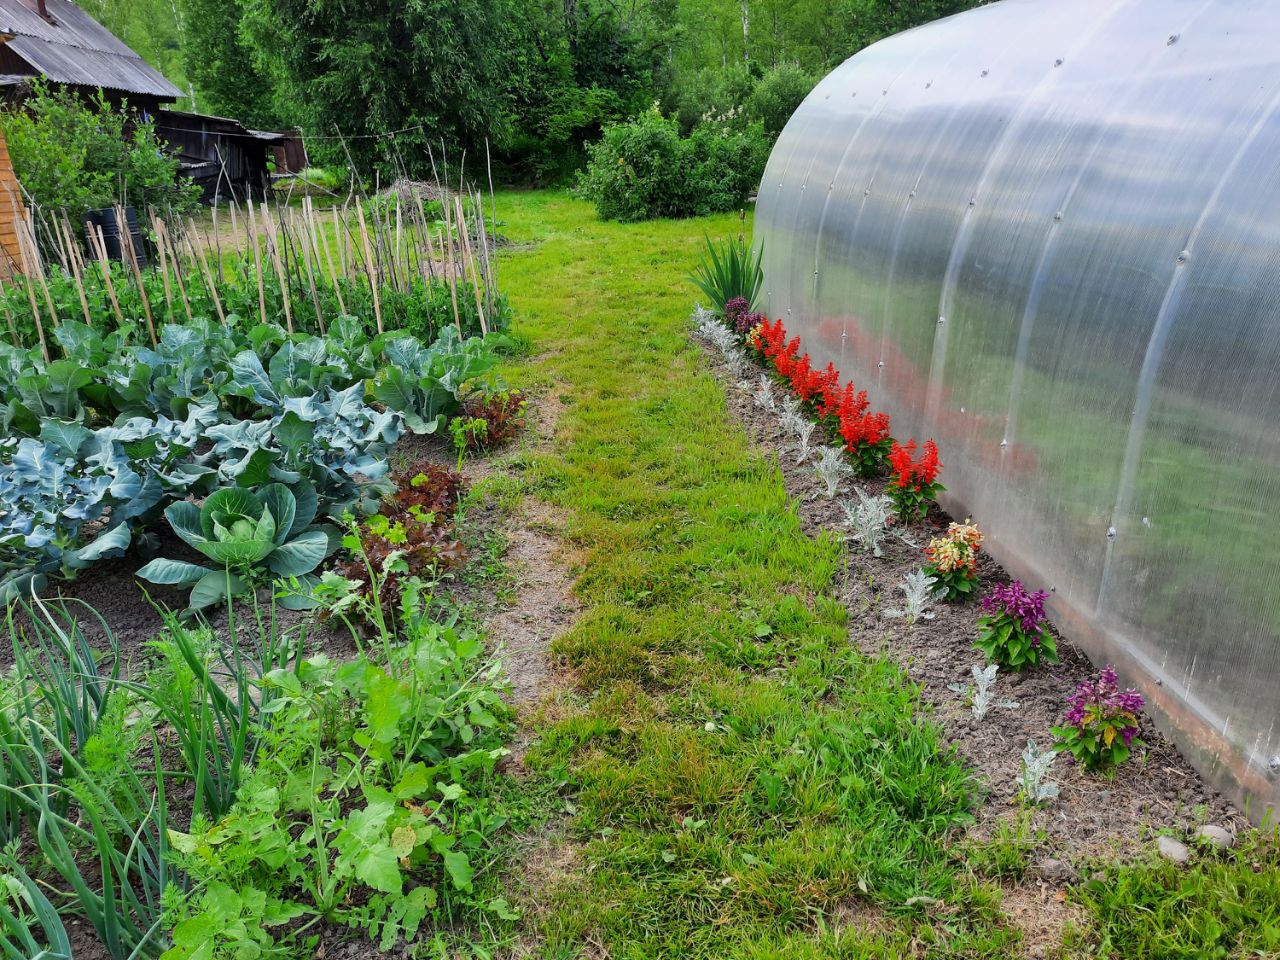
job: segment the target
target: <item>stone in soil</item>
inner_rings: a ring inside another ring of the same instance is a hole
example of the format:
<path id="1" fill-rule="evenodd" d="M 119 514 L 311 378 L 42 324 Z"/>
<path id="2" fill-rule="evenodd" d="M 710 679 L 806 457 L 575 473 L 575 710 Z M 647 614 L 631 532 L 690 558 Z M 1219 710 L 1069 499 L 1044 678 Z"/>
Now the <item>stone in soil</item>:
<path id="1" fill-rule="evenodd" d="M 1197 838 L 1205 841 L 1220 849 L 1227 849 L 1234 846 L 1236 839 L 1234 833 L 1220 826 L 1209 824 L 1199 828 L 1196 833 Z"/>
<path id="2" fill-rule="evenodd" d="M 1190 859 L 1191 851 L 1187 845 L 1172 837 L 1163 835 L 1157 838 L 1157 850 L 1160 856 L 1165 859 L 1177 864 L 1184 864 Z"/>

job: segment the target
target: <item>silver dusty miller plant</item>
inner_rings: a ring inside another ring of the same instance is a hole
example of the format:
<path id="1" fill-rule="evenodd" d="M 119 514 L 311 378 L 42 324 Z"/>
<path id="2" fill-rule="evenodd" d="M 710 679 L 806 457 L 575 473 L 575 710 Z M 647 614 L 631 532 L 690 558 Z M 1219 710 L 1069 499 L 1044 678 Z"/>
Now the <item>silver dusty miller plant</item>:
<path id="1" fill-rule="evenodd" d="M 877 558 L 883 556 L 880 544 L 894 510 L 893 502 L 889 497 L 881 495 L 871 496 L 859 487 L 854 487 L 859 502 L 855 504 L 848 502 L 842 504 L 846 516 L 845 525 L 851 528 L 852 539 L 860 543 L 864 552 L 870 552 Z"/>
<path id="2" fill-rule="evenodd" d="M 995 686 L 999 668 L 997 663 L 984 667 L 975 664 L 970 669 L 975 682 L 972 687 L 967 684 L 949 684 L 949 690 L 969 695 L 972 714 L 977 721 L 982 721 L 993 706 L 1007 709 L 1014 709 L 1020 706 L 1017 702 L 1005 699 L 996 699 Z"/>
<path id="3" fill-rule="evenodd" d="M 814 471 L 817 477 L 825 483 L 825 497 L 831 500 L 838 492 L 841 480 L 847 475 L 852 474 L 852 468 L 845 459 L 844 451 L 839 448 L 828 446 L 817 447 L 818 458 L 814 466 Z"/>
<path id="4" fill-rule="evenodd" d="M 1034 740 L 1029 739 L 1022 755 L 1022 763 L 1020 777 L 1020 793 L 1027 802 L 1037 805 L 1055 800 L 1059 795 L 1059 785 L 1047 778 L 1058 755 L 1057 751 L 1052 749 L 1042 752 L 1038 750 Z"/>
<path id="5" fill-rule="evenodd" d="M 772 385 L 766 376 L 761 376 L 757 387 L 753 394 L 753 401 L 759 407 L 767 411 L 776 411 L 776 404 L 773 392 Z"/>
<path id="6" fill-rule="evenodd" d="M 812 420 L 803 419 L 794 432 L 799 443 L 796 464 L 803 463 L 808 457 L 811 451 L 809 442 L 816 425 Z"/>
<path id="7" fill-rule="evenodd" d="M 902 618 L 910 625 L 921 619 L 932 619 L 934 615 L 927 609 L 937 597 L 937 582 L 935 578 L 926 574 L 922 568 L 906 575 L 900 586 L 904 594 L 904 609 L 887 610 L 886 616 Z"/>

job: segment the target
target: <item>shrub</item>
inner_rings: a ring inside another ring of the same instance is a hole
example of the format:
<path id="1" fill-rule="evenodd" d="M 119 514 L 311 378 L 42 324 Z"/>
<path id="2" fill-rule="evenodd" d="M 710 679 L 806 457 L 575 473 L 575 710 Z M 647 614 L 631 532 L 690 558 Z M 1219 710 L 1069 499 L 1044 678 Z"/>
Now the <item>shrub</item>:
<path id="1" fill-rule="evenodd" d="M 727 123 L 710 123 L 700 126 L 689 139 L 681 139 L 677 123 L 663 118 L 654 108 L 630 122 L 609 127 L 600 141 L 588 148 L 589 164 L 578 180 L 577 194 L 595 204 L 600 218 L 631 222 L 660 217 L 683 217 L 730 210 L 744 202 L 760 181 L 769 148 L 758 125 L 742 131 Z"/>
<path id="2" fill-rule="evenodd" d="M 1139 716 L 1146 702 L 1135 689 L 1120 690 L 1114 668 L 1108 664 L 1095 680 L 1081 683 L 1069 698 L 1064 724 L 1053 728 L 1059 751 L 1068 753 L 1088 770 L 1094 771 L 1124 763 L 1129 757 L 1133 746 L 1142 744 L 1137 738 Z"/>
<path id="3" fill-rule="evenodd" d="M 777 138 L 794 112 L 818 81 L 795 64 L 783 64 L 766 72 L 748 96 L 745 103 L 745 113 L 752 120 L 760 123 L 764 133 L 771 143 Z"/>
<path id="4" fill-rule="evenodd" d="M 0 128 L 6 140 L 16 176 L 37 205 L 64 210 L 77 219 L 87 211 L 120 203 L 143 209 L 149 206 L 180 212 L 194 206 L 199 192 L 188 179 L 178 179 L 179 161 L 165 153 L 151 120 L 111 105 L 100 91 L 87 102 L 71 91 L 52 89 L 37 80 L 22 107 L 0 111 Z"/>
<path id="5" fill-rule="evenodd" d="M 1015 580 L 1010 584 L 996 586 L 981 602 L 984 615 L 978 619 L 979 635 L 975 645 L 985 654 L 987 662 L 1015 670 L 1045 662 L 1057 662 L 1056 645 L 1046 627 L 1044 605 L 1048 595 L 1046 591 L 1028 592 L 1020 580 Z"/>

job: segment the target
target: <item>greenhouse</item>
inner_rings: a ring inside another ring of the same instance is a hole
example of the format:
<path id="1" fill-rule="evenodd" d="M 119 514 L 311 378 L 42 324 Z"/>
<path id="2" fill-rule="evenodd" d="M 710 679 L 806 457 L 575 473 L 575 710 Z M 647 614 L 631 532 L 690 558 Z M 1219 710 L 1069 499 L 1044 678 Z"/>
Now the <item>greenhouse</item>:
<path id="1" fill-rule="evenodd" d="M 772 154 L 760 191 L 755 237 L 763 246 L 766 314 L 784 318 L 819 363 L 833 362 L 881 397 L 904 434 L 936 438 L 947 466 L 948 508 L 982 522 L 992 551 L 1010 571 L 1051 588 L 1050 610 L 1064 632 L 1140 687 L 1184 750 L 1208 776 L 1250 802 L 1255 820 L 1280 798 L 1280 561 L 1268 517 L 1280 491 L 1280 324 L 1277 320 L 1280 202 L 1280 64 L 1274 42 L 1280 8 L 1261 2 L 1185 0 L 1091 0 L 1068 4 L 1007 0 L 891 37 L 853 57 L 820 84 L 791 119 Z"/>

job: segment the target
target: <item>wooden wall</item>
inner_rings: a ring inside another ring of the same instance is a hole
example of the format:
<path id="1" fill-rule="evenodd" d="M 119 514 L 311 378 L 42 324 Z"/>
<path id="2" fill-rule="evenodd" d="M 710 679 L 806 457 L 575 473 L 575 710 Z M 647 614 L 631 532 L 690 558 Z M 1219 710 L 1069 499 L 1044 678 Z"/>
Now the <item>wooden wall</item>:
<path id="1" fill-rule="evenodd" d="M 15 214 L 20 215 L 23 210 L 21 195 L 3 135 L 0 133 L 0 278 L 9 278 L 16 270 L 20 270 L 21 256 L 18 244 Z"/>

